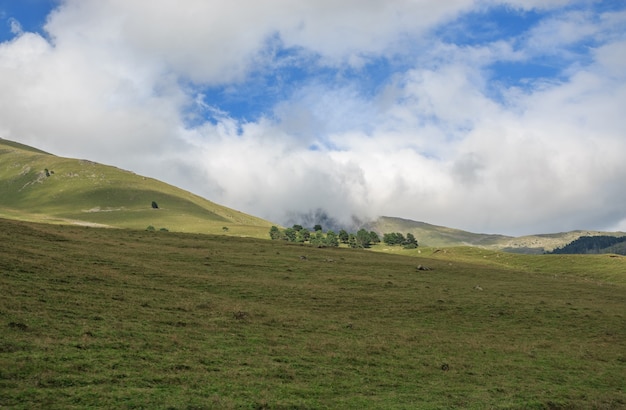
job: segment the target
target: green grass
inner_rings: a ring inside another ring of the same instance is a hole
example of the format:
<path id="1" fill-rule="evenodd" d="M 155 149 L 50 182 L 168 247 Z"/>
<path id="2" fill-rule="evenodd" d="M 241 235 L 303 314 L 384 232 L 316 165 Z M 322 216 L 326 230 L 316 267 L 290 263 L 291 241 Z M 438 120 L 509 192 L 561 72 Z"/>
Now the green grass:
<path id="1" fill-rule="evenodd" d="M 0 139 L 0 217 L 36 222 L 104 226 L 120 228 L 144 229 L 150 225 L 172 231 L 199 233 L 222 233 L 225 226 L 231 235 L 267 238 L 271 222 L 222 206 L 165 183 L 116 168 L 88 161 L 58 157 L 26 146 Z M 158 210 L 151 209 L 153 200 L 160 206 Z"/>
<path id="2" fill-rule="evenodd" d="M 406 408 L 611 409 L 626 408 L 626 308 L 625 258 L 510 255 L 467 248 L 421 249 L 410 256 L 351 249 L 326 249 L 241 237 L 35 224 L 0 219 L 0 407 L 16 409 L 141 408 L 199 409 L 204 408 Z M 417 271 L 418 264 L 432 269 Z"/>
<path id="3" fill-rule="evenodd" d="M 399 232 L 405 234 L 410 232 L 415 236 L 422 245 L 443 247 L 464 245 L 487 246 L 500 246 L 500 244 L 513 238 L 501 235 L 480 234 L 473 233 L 452 228 L 434 225 L 422 222 L 392 217 L 380 217 L 373 222 L 371 228 L 378 232 Z"/>

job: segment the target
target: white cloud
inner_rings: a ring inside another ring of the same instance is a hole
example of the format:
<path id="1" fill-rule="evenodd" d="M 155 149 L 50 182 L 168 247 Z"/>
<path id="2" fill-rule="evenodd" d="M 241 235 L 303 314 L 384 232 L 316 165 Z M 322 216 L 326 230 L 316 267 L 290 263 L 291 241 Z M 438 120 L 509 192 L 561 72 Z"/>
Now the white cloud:
<path id="1" fill-rule="evenodd" d="M 600 29 L 595 22 L 591 13 L 582 11 L 574 11 L 564 14 L 560 14 L 552 18 L 547 19 L 541 22 L 530 31 L 525 45 L 532 53 L 544 54 L 570 53 L 567 47 L 589 38 L 597 33 Z"/>
<path id="2" fill-rule="evenodd" d="M 473 0 L 457 0 L 442 2 L 399 0 L 394 1 L 372 0 L 366 2 L 354 0 L 339 2 L 328 0 L 314 2 L 283 0 L 253 1 L 221 1 L 187 0 L 183 5 L 177 0 L 154 0 L 149 3 L 114 0 L 66 0 L 50 19 L 47 29 L 59 45 L 67 41 L 121 46 L 146 59 L 163 64 L 166 68 L 197 82 L 212 84 L 241 80 L 248 71 L 268 64 L 273 57 L 268 47 L 276 36 L 288 47 L 303 48 L 321 56 L 326 63 L 333 65 L 349 62 L 359 65 L 369 56 L 393 51 L 397 40 L 407 35 L 419 35 L 444 19 L 449 19 L 472 5 Z"/>
<path id="3" fill-rule="evenodd" d="M 24 32 L 23 31 L 22 27 L 18 20 L 17 20 L 13 18 L 9 18 L 8 22 L 9 24 L 11 33 L 15 35 L 20 35 Z"/>
<path id="4" fill-rule="evenodd" d="M 392 215 L 478 231 L 528 233 L 573 229 L 617 226 L 624 221 L 622 182 L 626 176 L 624 161 L 626 121 L 621 109 L 626 105 L 626 41 L 621 28 L 625 13 L 608 13 L 592 18 L 580 10 L 554 14 L 521 38 L 477 46 L 447 44 L 434 37 L 430 29 L 476 7 L 487 7 L 495 2 L 453 1 L 300 1 L 280 0 L 239 2 L 188 0 L 183 4 L 173 0 L 157 0 L 149 3 L 117 0 L 66 0 L 49 18 L 46 26 L 51 42 L 34 33 L 16 33 L 16 38 L 0 45 L 0 135 L 62 155 L 80 157 L 108 163 L 165 180 L 229 206 L 282 223 L 289 212 L 324 208 L 334 217 Z M 254 122 L 237 122 L 218 106 L 208 105 L 197 85 L 235 86 L 253 72 L 271 73 L 280 59 L 275 50 L 292 46 L 295 61 L 305 55 L 310 73 L 319 68 L 357 71 L 371 59 L 398 55 L 406 66 L 378 89 L 363 93 L 357 76 L 329 84 L 325 77 L 308 80 Z M 526 61 L 545 54 L 566 56 L 561 79 L 538 80 L 522 88 L 491 82 L 490 63 L 501 61 Z M 593 49 L 582 64 L 569 49 L 570 45 L 591 37 Z M 513 8 L 558 7 L 562 2 L 508 2 Z M 211 112 L 213 122 L 189 121 L 190 116 Z M 490 97 L 493 90 L 499 91 L 499 101 Z"/>
<path id="5" fill-rule="evenodd" d="M 577 2 L 579 3 L 583 3 L 587 0 L 580 0 L 576 1 L 568 0 L 506 0 L 501 2 L 496 0 L 489 2 L 493 4 L 503 3 L 507 5 L 525 10 L 540 9 L 550 9 L 570 5 Z"/>

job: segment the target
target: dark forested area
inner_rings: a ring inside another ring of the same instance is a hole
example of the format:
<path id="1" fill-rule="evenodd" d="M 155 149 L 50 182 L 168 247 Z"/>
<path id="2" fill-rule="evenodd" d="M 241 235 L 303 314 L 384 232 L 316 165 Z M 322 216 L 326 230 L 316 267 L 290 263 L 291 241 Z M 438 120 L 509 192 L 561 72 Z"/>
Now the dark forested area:
<path id="1" fill-rule="evenodd" d="M 554 249 L 551 253 L 556 254 L 590 254 L 613 253 L 626 255 L 626 236 L 621 237 L 603 236 L 583 236 L 562 247 Z"/>

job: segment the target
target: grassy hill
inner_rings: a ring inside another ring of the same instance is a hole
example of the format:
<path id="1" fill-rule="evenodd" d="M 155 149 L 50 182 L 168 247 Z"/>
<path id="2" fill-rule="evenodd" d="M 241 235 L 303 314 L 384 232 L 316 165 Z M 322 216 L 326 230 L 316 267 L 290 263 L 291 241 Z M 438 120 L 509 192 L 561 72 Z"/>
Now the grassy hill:
<path id="1" fill-rule="evenodd" d="M 17 143 L 0 139 L 0 217 L 52 223 L 68 223 L 81 225 L 144 229 L 150 226 L 185 232 L 212 233 L 222 233 L 226 227 L 229 234 L 261 237 L 265 237 L 272 223 L 217 204 L 165 183 L 113 167 L 82 160 L 63 158 Z M 151 205 L 154 200 L 159 208 L 154 210 Z"/>
<path id="2" fill-rule="evenodd" d="M 502 235 L 498 235 L 478 234 L 451 228 L 406 219 L 391 217 L 381 217 L 369 224 L 367 228 L 381 233 L 398 232 L 405 234 L 410 232 L 417 238 L 420 245 L 439 247 L 468 245 L 471 246 L 493 246 L 501 242 L 512 238 Z"/>
<path id="3" fill-rule="evenodd" d="M 217 408 L 288 408 L 311 409 L 335 408 L 598 409 L 626 409 L 624 374 L 626 367 L 626 257 L 602 255 L 519 255 L 469 247 L 398 250 L 399 255 L 341 248 L 326 249 L 251 238 L 43 224 L 0 219 L 0 407 L 13 409 L 132 408 L 200 409 Z"/>
<path id="4" fill-rule="evenodd" d="M 476 233 L 399 218 L 389 217 L 381 217 L 365 226 L 369 230 L 373 230 L 380 233 L 389 232 L 412 233 L 418 240 L 421 246 L 441 247 L 460 246 L 475 246 L 517 253 L 538 254 L 563 246 L 582 236 L 597 236 L 601 235 L 620 236 L 626 235 L 622 232 L 585 231 L 581 230 L 560 233 L 532 235 L 517 237 L 493 234 L 484 234 Z"/>

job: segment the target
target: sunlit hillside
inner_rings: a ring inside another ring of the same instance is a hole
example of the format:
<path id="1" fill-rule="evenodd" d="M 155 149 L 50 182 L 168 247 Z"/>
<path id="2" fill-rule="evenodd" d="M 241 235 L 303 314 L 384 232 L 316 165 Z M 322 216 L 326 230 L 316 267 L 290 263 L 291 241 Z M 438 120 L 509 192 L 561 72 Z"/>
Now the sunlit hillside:
<path id="1" fill-rule="evenodd" d="M 137 175 L 131 172 L 85 160 L 63 158 L 17 143 L 0 139 L 0 217 L 32 221 L 122 228 L 145 229 L 149 227 L 174 231 L 204 233 L 223 233 L 247 236 L 266 237 L 271 222 L 222 206 L 183 190 L 154 179 Z"/>

